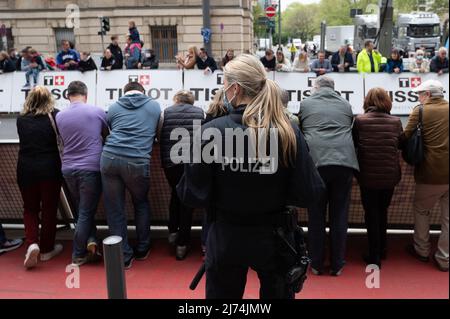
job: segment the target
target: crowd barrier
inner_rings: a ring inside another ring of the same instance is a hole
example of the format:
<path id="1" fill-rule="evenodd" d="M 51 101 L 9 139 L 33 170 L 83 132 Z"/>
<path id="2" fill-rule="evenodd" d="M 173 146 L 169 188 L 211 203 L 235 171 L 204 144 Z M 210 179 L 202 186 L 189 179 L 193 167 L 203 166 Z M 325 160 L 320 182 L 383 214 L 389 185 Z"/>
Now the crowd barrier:
<path id="1" fill-rule="evenodd" d="M 65 109 L 69 104 L 67 97 L 67 87 L 71 81 L 78 80 L 85 82 L 89 89 L 88 102 L 100 106 L 105 110 L 123 94 L 122 89 L 130 81 L 140 82 L 146 90 L 146 94 L 158 101 L 163 109 L 173 104 L 173 97 L 178 90 L 183 89 L 192 91 L 195 97 L 197 106 L 206 109 L 214 94 L 223 84 L 223 73 L 219 71 L 206 75 L 200 70 L 119 70 L 115 71 L 94 71 L 82 73 L 77 71 L 41 72 L 38 83 L 47 87 L 52 93 L 59 109 Z M 349 101 L 355 114 L 364 113 L 362 108 L 364 97 L 370 88 L 377 87 L 385 88 L 391 95 L 393 102 L 392 115 L 408 115 L 418 102 L 418 95 L 412 90 L 423 82 L 429 79 L 439 79 L 443 84 L 445 89 L 449 86 L 449 74 L 439 76 L 435 73 L 419 74 L 412 73 L 392 74 L 383 73 L 369 74 L 347 73 L 331 73 L 327 74 L 334 79 L 336 84 L 336 90 Z M 296 114 L 299 109 L 301 101 L 309 96 L 316 77 L 315 73 L 295 73 L 271 72 L 267 75 L 290 93 L 289 109 Z M 20 112 L 29 89 L 23 88 L 25 81 L 25 73 L 21 72 L 0 74 L 0 113 L 11 113 Z M 444 95 L 448 100 L 448 89 Z"/>
<path id="2" fill-rule="evenodd" d="M 16 180 L 16 168 L 18 153 L 18 144 L 2 142 L 0 146 L 0 223 L 22 223 L 23 213 L 23 203 Z M 396 188 L 389 211 L 388 224 L 390 229 L 412 229 L 414 222 L 413 205 L 414 189 L 413 168 L 402 161 L 402 180 Z M 152 225 L 167 225 L 169 213 L 170 188 L 167 182 L 160 162 L 159 145 L 155 144 L 151 161 L 151 171 L 149 199 L 150 201 Z M 351 227 L 364 227 L 364 212 L 361 204 L 359 187 L 354 179 L 351 196 L 351 202 L 348 221 Z M 438 230 L 440 221 L 440 212 L 436 206 L 431 213 L 430 220 L 433 228 Z M 96 218 L 98 224 L 105 224 L 106 220 L 102 200 L 100 202 Z M 127 193 L 126 211 L 129 223 L 133 225 L 133 206 Z M 193 221 L 194 225 L 201 225 L 203 211 L 195 210 Z M 301 208 L 299 216 L 300 225 L 307 225 L 307 215 L 305 210 Z M 66 215 L 59 213 L 58 218 L 63 225 L 68 222 Z"/>

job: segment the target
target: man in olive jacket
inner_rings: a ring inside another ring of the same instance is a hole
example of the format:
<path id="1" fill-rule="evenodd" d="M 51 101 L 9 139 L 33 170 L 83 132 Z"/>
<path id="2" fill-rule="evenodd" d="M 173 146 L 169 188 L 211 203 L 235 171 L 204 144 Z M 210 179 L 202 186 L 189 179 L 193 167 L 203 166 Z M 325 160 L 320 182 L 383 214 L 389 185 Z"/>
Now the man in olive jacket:
<path id="1" fill-rule="evenodd" d="M 414 244 L 408 247 L 409 252 L 423 262 L 428 262 L 431 248 L 429 238 L 429 220 L 430 212 L 438 201 L 441 211 L 441 232 L 436 253 L 432 257 L 439 270 L 448 272 L 449 262 L 449 240 L 448 236 L 449 224 L 449 110 L 449 102 L 443 99 L 443 86 L 438 80 L 428 80 L 415 89 L 419 96 L 419 100 L 423 107 L 423 126 L 422 131 L 424 146 L 424 161 L 415 167 L 415 177 L 416 185 L 414 203 L 415 224 L 414 235 Z M 404 132 L 406 138 L 410 137 L 417 125 L 419 118 L 419 110 L 417 106 L 412 112 Z"/>
<path id="2" fill-rule="evenodd" d="M 348 223 L 348 213 L 354 170 L 359 170 L 352 134 L 353 115 L 351 105 L 334 90 L 334 81 L 326 75 L 316 78 L 312 96 L 301 103 L 299 117 L 301 127 L 310 150 L 310 154 L 326 186 L 327 191 L 324 198 L 308 208 L 309 251 L 312 261 L 313 274 L 319 275 L 323 272 L 324 264 L 326 234 L 325 230 L 326 224 L 327 204 L 329 208 L 331 246 L 331 274 L 336 276 L 340 275 L 345 264 L 345 254 Z"/>

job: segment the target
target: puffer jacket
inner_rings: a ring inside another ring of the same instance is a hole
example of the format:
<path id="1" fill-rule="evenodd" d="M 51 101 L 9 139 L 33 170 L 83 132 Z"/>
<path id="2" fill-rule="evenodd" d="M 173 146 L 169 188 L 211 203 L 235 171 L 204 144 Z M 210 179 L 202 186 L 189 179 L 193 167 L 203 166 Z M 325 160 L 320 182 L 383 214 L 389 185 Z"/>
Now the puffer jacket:
<path id="1" fill-rule="evenodd" d="M 399 139 L 403 131 L 401 122 L 399 118 L 379 111 L 375 107 L 371 107 L 365 114 L 356 116 L 353 128 L 353 137 L 357 154 L 360 170 L 356 175 L 359 182 L 360 186 L 373 189 L 392 189 L 398 184 L 401 178 L 401 173 L 399 157 Z"/>

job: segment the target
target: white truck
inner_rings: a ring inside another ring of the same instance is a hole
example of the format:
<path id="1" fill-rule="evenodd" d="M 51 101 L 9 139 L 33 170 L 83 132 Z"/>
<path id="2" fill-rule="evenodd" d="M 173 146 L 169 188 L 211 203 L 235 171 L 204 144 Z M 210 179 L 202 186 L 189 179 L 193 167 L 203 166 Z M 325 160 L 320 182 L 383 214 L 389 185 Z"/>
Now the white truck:
<path id="1" fill-rule="evenodd" d="M 331 52 L 335 52 L 343 45 L 353 45 L 354 33 L 354 25 L 348 25 L 346 26 L 331 26 L 326 28 L 325 49 Z"/>
<path id="2" fill-rule="evenodd" d="M 434 13 L 424 12 L 415 12 L 407 14 L 398 14 L 397 25 L 394 32 L 396 36 L 394 38 L 394 46 L 405 51 L 407 53 L 412 53 L 423 46 L 429 55 L 434 56 L 435 52 L 439 49 L 440 43 L 440 20 L 438 15 Z"/>
<path id="3" fill-rule="evenodd" d="M 353 46 L 356 51 L 361 51 L 364 47 L 364 43 L 368 40 L 374 41 L 378 33 L 379 29 L 379 18 L 377 14 L 368 14 L 364 15 L 356 15 L 353 20 L 354 22 L 354 35 Z"/>

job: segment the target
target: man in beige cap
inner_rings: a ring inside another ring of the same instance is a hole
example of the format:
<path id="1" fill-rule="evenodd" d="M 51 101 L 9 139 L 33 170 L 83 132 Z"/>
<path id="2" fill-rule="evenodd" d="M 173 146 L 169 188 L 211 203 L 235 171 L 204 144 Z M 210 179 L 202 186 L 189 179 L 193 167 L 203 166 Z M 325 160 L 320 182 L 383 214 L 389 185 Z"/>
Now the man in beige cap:
<path id="1" fill-rule="evenodd" d="M 408 251 L 415 257 L 421 261 L 428 262 L 430 253 L 429 228 L 429 220 L 430 212 L 438 201 L 441 211 L 441 232 L 436 253 L 432 257 L 438 269 L 442 271 L 448 271 L 449 263 L 449 239 L 448 235 L 449 227 L 449 113 L 449 102 L 443 99 L 443 84 L 436 80 L 428 80 L 415 89 L 418 94 L 419 100 L 423 107 L 423 125 L 424 161 L 415 167 L 415 179 L 416 183 L 414 203 L 415 224 L 414 235 L 414 244 L 408 247 Z M 404 132 L 406 139 L 411 136 L 418 122 L 419 116 L 419 110 L 417 106 L 412 112 Z"/>

